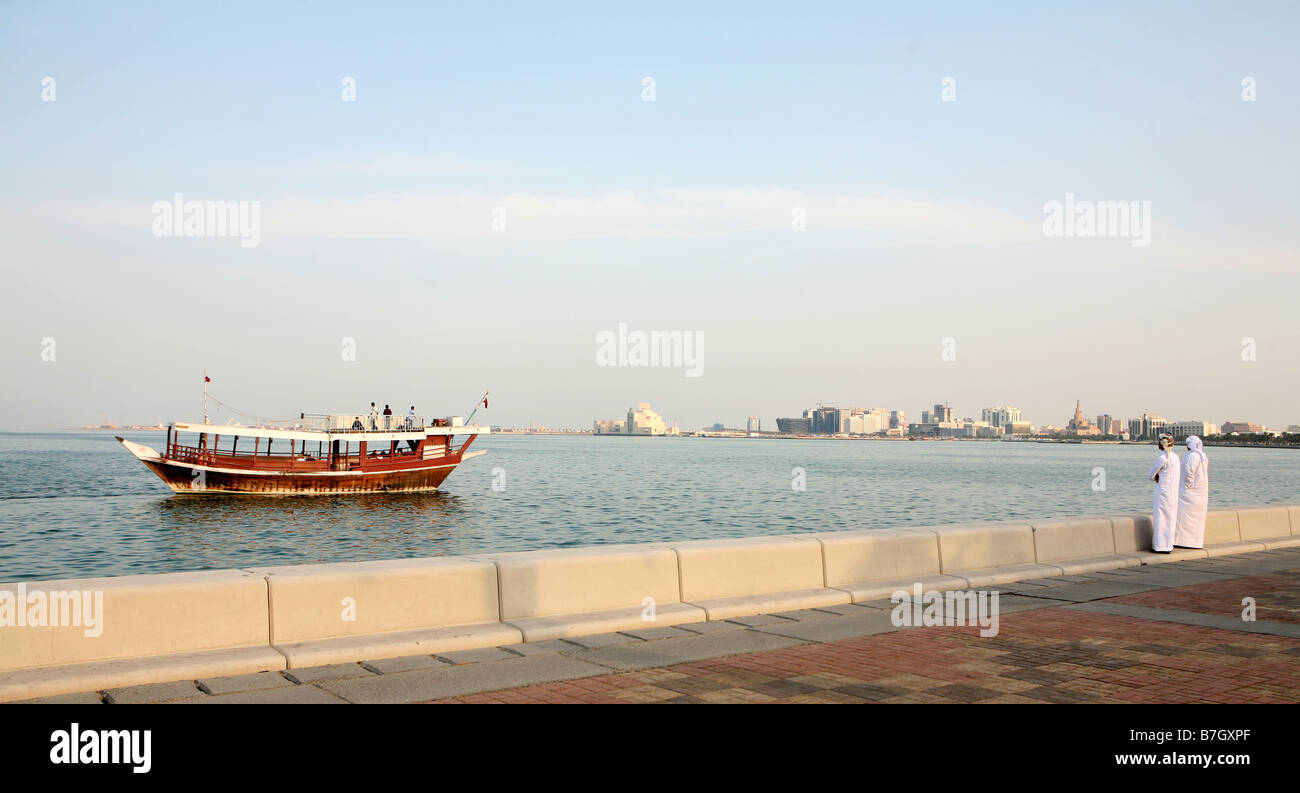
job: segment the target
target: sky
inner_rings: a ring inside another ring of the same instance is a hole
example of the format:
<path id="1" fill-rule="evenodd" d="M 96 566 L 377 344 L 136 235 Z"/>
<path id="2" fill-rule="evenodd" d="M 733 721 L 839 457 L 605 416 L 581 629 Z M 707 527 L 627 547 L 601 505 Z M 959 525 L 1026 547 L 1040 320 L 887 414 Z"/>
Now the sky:
<path id="1" fill-rule="evenodd" d="M 199 419 L 204 370 L 221 402 L 263 419 L 367 409 L 371 401 L 434 416 L 467 413 L 486 390 L 492 395 L 480 422 L 584 428 L 643 402 L 685 428 L 796 416 L 816 403 L 906 410 L 911 420 L 940 400 L 977 419 L 983 407 L 1014 404 L 1035 424 L 1065 424 L 1080 399 L 1085 416 L 1157 413 L 1173 420 L 1256 421 L 1278 429 L 1300 422 L 1300 229 L 1293 206 L 1300 165 L 1300 3 L 1084 3 L 228 4 L 202 9 L 175 5 L 0 3 L 0 430 Z M 597 339 L 619 329 L 684 333 L 701 344 L 696 366 L 600 366 Z M 1048 206 L 1068 199 L 1075 208 L 1130 201 L 1150 225 L 1102 235 L 1046 233 Z M 162 215 L 178 193 L 186 201 L 237 202 L 258 225 L 202 234 Z"/>

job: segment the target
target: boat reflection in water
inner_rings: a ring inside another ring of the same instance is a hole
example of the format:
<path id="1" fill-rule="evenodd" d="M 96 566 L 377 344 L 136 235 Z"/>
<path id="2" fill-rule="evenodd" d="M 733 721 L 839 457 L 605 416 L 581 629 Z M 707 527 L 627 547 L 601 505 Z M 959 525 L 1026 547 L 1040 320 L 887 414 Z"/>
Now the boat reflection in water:
<path id="1" fill-rule="evenodd" d="M 445 555 L 429 548 L 446 545 L 450 554 L 462 551 L 466 538 L 454 527 L 465 524 L 468 506 L 458 497 L 435 491 L 431 492 L 338 496 L 299 496 L 291 498 L 268 498 L 222 494 L 193 494 L 185 498 L 161 498 L 147 507 L 161 530 L 155 534 L 161 558 L 174 558 L 178 569 L 208 569 L 266 565 L 268 557 L 280 560 L 273 564 L 306 564 L 356 560 Z"/>

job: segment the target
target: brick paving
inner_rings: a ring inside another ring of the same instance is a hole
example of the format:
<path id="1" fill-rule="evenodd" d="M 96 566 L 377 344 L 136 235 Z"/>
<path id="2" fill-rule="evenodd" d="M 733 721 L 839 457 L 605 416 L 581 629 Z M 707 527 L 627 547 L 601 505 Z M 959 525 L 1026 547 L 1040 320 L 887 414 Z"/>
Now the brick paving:
<path id="1" fill-rule="evenodd" d="M 1240 617 L 1243 611 L 1242 598 L 1251 597 L 1256 601 L 1255 619 L 1260 620 L 1300 624 L 1300 577 L 1295 570 L 1283 573 L 1241 577 L 1175 588 L 1115 597 L 1111 602 L 1168 609 L 1176 609 L 1223 616 Z"/>
<path id="2" fill-rule="evenodd" d="M 981 639 L 977 627 L 926 627 L 641 670 L 435 700 L 440 703 L 1025 703 L 1300 703 L 1300 639 L 1052 607 L 1001 616 L 998 636 Z M 1111 598 L 1113 602 L 1240 617 L 1242 596 L 1257 598 L 1257 619 L 1298 623 L 1299 569 L 1275 574 L 1241 577 Z"/>

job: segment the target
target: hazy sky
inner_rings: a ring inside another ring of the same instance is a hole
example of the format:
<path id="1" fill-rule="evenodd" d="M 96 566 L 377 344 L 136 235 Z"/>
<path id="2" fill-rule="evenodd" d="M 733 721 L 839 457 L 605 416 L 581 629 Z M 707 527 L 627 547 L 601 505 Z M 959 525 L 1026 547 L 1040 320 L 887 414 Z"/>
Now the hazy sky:
<path id="1" fill-rule="evenodd" d="M 1300 168 L 1300 4 L 929 4 L 847 3 L 617 4 L 225 4 L 197 11 L 180 4 L 18 4 L 0 6 L 0 348 L 2 430 L 197 419 L 204 367 L 219 399 L 266 418 L 359 410 L 372 400 L 433 415 L 464 414 L 491 388 L 490 423 L 587 426 L 643 400 L 684 427 L 795 415 L 817 402 L 906 410 L 913 421 L 935 401 L 950 400 L 959 416 L 1009 402 L 1036 423 L 1064 424 L 1081 398 L 1085 415 L 1159 413 L 1171 419 L 1251 420 L 1277 427 L 1300 422 L 1300 230 L 1294 202 Z M 245 248 L 236 237 L 155 236 L 153 205 L 179 193 L 189 200 L 259 202 L 260 244 Z M 1150 201 L 1150 245 L 1135 248 L 1132 237 L 1045 236 L 1044 206 L 1069 194 L 1079 201 Z M 630 328 L 702 334 L 701 377 L 675 367 L 597 367 L 597 333 Z M 1254 361 L 1243 360 L 1244 338 L 1254 339 Z"/>

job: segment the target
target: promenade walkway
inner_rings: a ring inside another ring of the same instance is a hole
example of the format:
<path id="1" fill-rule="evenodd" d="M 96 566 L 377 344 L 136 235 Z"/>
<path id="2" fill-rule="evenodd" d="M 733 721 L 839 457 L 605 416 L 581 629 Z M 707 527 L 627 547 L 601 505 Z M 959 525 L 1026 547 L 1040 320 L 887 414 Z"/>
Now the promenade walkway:
<path id="1" fill-rule="evenodd" d="M 1040 703 L 1049 702 L 1300 702 L 1300 547 L 1130 568 L 1001 585 L 999 635 L 981 639 L 978 627 L 899 628 L 891 624 L 889 600 L 672 627 L 664 627 L 461 652 L 88 692 L 36 701 L 93 703 L 178 702 L 277 702 L 616 703 L 795 702 L 805 703 L 932 702 Z M 1255 621 L 1242 620 L 1244 598 L 1255 599 Z"/>

